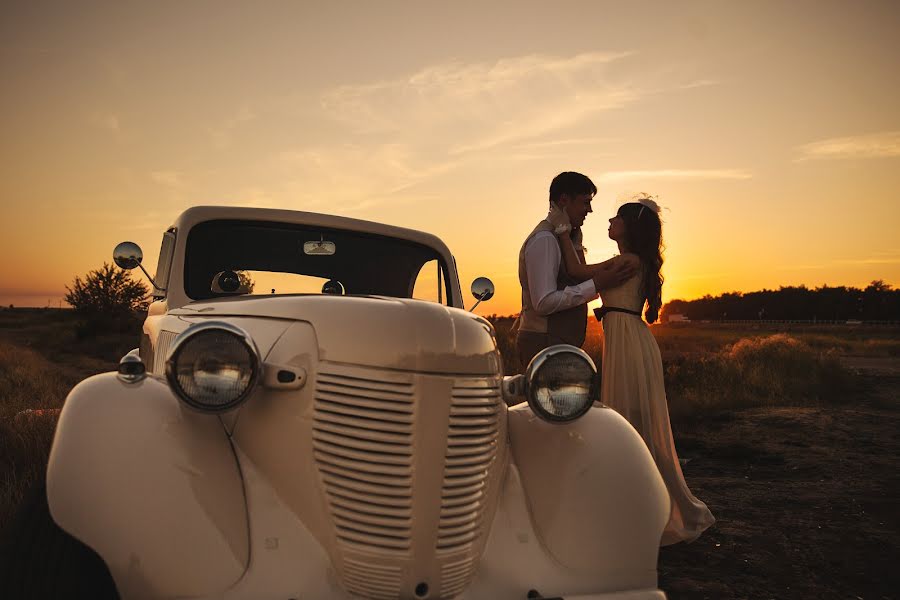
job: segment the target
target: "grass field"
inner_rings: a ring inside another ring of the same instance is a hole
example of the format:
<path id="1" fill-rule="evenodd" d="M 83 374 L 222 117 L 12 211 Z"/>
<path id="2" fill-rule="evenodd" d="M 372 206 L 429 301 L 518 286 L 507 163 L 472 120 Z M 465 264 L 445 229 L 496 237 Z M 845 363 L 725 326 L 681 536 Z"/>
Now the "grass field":
<path id="1" fill-rule="evenodd" d="M 706 410 L 727 410 L 746 407 L 816 405 L 839 401 L 851 386 L 849 374 L 841 365 L 841 358 L 847 356 L 870 357 L 892 357 L 900 355 L 900 328 L 874 328 L 827 326 L 778 328 L 757 326 L 702 324 L 653 325 L 652 331 L 660 348 L 665 368 L 666 386 L 671 413 L 690 415 Z M 522 367 L 515 358 L 513 320 L 509 317 L 492 318 L 504 358 L 504 368 L 507 373 L 521 373 Z M 600 368 L 603 330 L 594 319 L 590 319 L 584 348 Z"/>
<path id="2" fill-rule="evenodd" d="M 138 345 L 140 328 L 129 332 L 87 337 L 72 311 L 52 309 L 0 309 L 0 532 L 21 499 L 34 482 L 43 477 L 55 426 L 55 419 L 24 411 L 59 408 L 74 385 L 91 374 L 113 370 L 122 355 Z"/>
<path id="3" fill-rule="evenodd" d="M 779 328 L 706 324 L 681 324 L 652 327 L 663 356 L 673 429 L 687 480 L 694 493 L 708 504 L 719 521 L 695 543 L 662 549 L 660 559 L 660 586 L 673 598 L 894 598 L 899 582 L 893 566 L 898 556 L 898 492 L 900 485 L 895 462 L 900 449 L 898 399 L 899 329 L 833 326 Z M 92 374 L 114 369 L 119 357 L 138 344 L 139 329 L 90 338 L 70 311 L 17 309 L 0 312 L 0 532 L 29 486 L 43 476 L 56 419 L 22 411 L 60 407 L 72 385 Z M 520 371 L 512 354 L 511 318 L 493 318 L 508 374 Z M 592 321 L 584 349 L 599 363 L 602 333 Z M 888 365 L 882 374 L 846 365 Z"/>

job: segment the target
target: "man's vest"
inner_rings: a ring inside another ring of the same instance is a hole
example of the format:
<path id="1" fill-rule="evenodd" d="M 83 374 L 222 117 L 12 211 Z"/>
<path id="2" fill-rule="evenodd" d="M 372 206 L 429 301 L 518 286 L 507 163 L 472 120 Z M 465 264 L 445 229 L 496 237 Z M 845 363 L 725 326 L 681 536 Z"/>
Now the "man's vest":
<path id="1" fill-rule="evenodd" d="M 548 221 L 543 220 L 534 229 L 525 240 L 519 252 L 519 279 L 522 290 L 522 308 L 520 316 L 520 331 L 546 333 L 559 338 L 566 343 L 579 347 L 584 344 L 587 322 L 587 304 L 583 304 L 544 316 L 536 312 L 530 295 L 525 257 L 525 248 L 533 236 L 542 231 L 553 233 L 553 228 Z M 569 286 L 576 285 L 583 282 L 573 279 L 567 272 L 564 260 L 561 255 L 560 266 L 557 276 L 557 290 L 561 290 Z M 582 249 L 575 248 L 580 260 L 584 264 L 584 254 Z"/>

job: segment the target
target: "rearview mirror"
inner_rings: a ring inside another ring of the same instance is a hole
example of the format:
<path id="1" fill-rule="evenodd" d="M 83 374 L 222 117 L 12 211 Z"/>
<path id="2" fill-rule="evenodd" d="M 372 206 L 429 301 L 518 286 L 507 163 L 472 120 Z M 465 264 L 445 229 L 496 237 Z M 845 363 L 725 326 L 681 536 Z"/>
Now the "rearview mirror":
<path id="1" fill-rule="evenodd" d="M 303 248 L 304 254 L 316 256 L 327 256 L 334 255 L 336 251 L 336 247 L 335 243 L 330 241 L 321 240 L 319 241 L 308 241 L 304 243 Z"/>

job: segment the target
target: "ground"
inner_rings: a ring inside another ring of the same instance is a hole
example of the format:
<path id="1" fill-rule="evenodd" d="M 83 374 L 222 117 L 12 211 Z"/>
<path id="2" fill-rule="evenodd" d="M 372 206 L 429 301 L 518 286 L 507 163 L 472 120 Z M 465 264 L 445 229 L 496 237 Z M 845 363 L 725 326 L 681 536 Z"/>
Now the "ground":
<path id="1" fill-rule="evenodd" d="M 692 544 L 679 544 L 661 549 L 659 563 L 660 585 L 671 599 L 790 598 L 880 599 L 900 597 L 900 574 L 897 563 L 900 556 L 900 472 L 897 458 L 900 453 L 900 361 L 896 358 L 845 359 L 848 366 L 859 371 L 857 397 L 842 406 L 750 409 L 675 424 L 675 437 L 681 458 L 690 459 L 684 467 L 685 478 L 695 495 L 707 503 L 718 522 Z"/>
<path id="2" fill-rule="evenodd" d="M 671 599 L 870 599 L 900 598 L 900 470 L 897 465 L 900 448 L 900 331 L 836 328 L 796 328 L 789 333 L 806 339 L 817 350 L 839 349 L 843 366 L 854 374 L 846 396 L 795 406 L 729 408 L 725 397 L 714 410 L 695 406 L 672 413 L 674 436 L 688 484 L 697 497 L 706 502 L 719 521 L 695 542 L 662 548 L 659 561 L 660 586 Z M 22 409 L 60 406 L 71 385 L 90 374 L 115 368 L 117 358 L 137 345 L 140 330 L 90 337 L 69 311 L 5 310 L 0 311 L 0 496 L 0 531 L 27 486 L 42 476 L 53 426 L 28 429 L 30 421 L 16 416 Z M 710 325 L 654 329 L 668 366 L 680 355 L 707 356 L 743 336 L 771 334 L 756 327 L 734 330 Z M 590 331 L 594 353 L 599 352 L 596 329 Z"/>

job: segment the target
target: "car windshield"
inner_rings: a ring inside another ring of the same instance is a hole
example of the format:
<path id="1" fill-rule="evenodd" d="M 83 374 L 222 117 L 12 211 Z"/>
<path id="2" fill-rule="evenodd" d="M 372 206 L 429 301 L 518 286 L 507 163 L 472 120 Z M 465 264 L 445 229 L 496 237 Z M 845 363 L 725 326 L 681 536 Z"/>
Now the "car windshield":
<path id="1" fill-rule="evenodd" d="M 376 295 L 429 300 L 450 304 L 447 270 L 442 257 L 433 248 L 410 241 L 360 232 L 293 224 L 251 221 L 218 220 L 201 223 L 191 229 L 187 239 L 185 269 L 185 288 L 188 296 L 194 300 L 246 294 L 326 293 L 340 295 Z"/>

